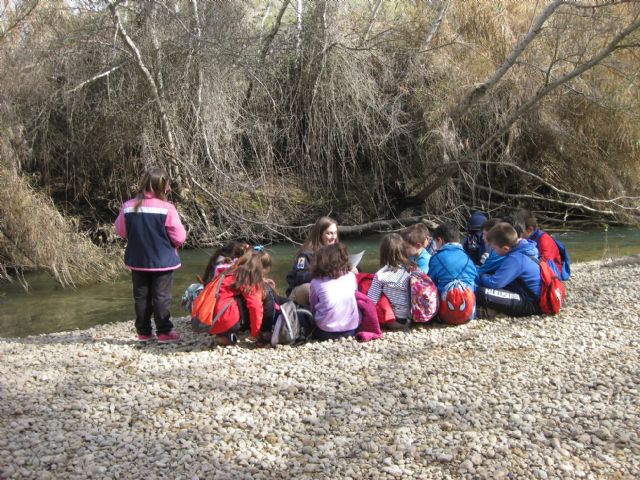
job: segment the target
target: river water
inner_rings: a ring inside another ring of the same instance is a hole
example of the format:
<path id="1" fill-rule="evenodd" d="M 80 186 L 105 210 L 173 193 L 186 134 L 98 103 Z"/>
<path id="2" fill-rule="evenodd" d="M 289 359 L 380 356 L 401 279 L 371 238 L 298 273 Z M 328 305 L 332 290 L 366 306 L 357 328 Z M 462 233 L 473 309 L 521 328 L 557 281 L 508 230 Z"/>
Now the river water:
<path id="1" fill-rule="evenodd" d="M 0 283 L 0 337 L 15 337 L 87 328 L 95 325 L 134 318 L 133 305 L 129 272 L 123 268 L 123 275 L 114 282 L 92 285 L 75 289 L 62 289 L 48 275 L 36 274 L 28 276 L 31 291 L 25 292 L 16 284 Z M 615 228 L 605 231 L 572 232 L 557 235 L 566 245 L 574 262 L 585 261 L 640 253 L 640 230 Z M 185 288 L 194 281 L 197 274 L 201 274 L 211 253 L 209 250 L 189 250 L 181 252 L 183 267 L 175 272 L 173 293 L 174 297 L 172 313 L 176 316 L 186 316 L 178 303 Z M 270 276 L 275 279 L 282 292 L 286 287 L 285 276 L 293 263 L 296 247 L 290 244 L 279 244 L 268 247 L 274 263 Z M 363 271 L 374 272 L 378 265 L 378 246 L 381 235 L 345 240 L 350 252 L 355 253 L 367 250 L 360 266 Z"/>

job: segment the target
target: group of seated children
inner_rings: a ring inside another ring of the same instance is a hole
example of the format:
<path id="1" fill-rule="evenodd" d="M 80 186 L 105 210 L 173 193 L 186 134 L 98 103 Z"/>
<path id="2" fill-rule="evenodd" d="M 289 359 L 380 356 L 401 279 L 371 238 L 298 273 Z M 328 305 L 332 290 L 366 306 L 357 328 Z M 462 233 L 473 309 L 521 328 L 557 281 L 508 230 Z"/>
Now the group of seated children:
<path id="1" fill-rule="evenodd" d="M 517 317 L 541 314 L 540 301 L 542 286 L 540 261 L 549 260 L 557 274 L 562 271 L 563 263 L 556 241 L 537 227 L 536 219 L 529 211 L 502 218 L 488 218 L 483 212 L 476 212 L 470 217 L 464 242 L 460 244 L 460 233 L 455 225 L 446 223 L 437 227 L 431 235 L 425 224 L 419 223 L 402 231 L 385 235 L 380 242 L 380 269 L 374 274 L 361 273 L 350 264 L 346 247 L 338 241 L 338 224 L 328 216 L 318 219 L 296 256 L 295 262 L 287 277 L 286 297 L 278 295 L 273 281 L 267 278 L 271 265 L 271 258 L 264 248 L 233 242 L 214 253 L 204 274 L 203 285 L 215 281 L 217 298 L 209 333 L 216 335 L 217 344 L 229 345 L 237 341 L 237 332 L 248 329 L 259 347 L 268 345 L 280 305 L 289 300 L 311 309 L 315 324 L 312 337 L 322 340 L 354 336 L 362 326 L 363 299 L 374 306 L 380 327 L 391 329 L 407 329 L 413 321 L 425 322 L 434 317 L 443 323 L 462 324 L 476 317 L 476 304 L 484 314 L 493 311 Z M 418 302 L 426 303 L 430 313 L 417 319 Z M 188 309 L 200 291 L 187 295 L 182 298 Z M 414 299 L 417 290 L 426 298 Z"/>

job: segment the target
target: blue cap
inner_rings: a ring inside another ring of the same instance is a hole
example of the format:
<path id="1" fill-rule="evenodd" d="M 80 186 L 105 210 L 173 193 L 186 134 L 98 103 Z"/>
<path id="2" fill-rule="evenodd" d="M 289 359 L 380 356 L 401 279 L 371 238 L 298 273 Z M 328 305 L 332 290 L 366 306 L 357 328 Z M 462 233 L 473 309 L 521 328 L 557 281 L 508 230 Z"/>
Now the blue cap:
<path id="1" fill-rule="evenodd" d="M 467 230 L 470 232 L 477 231 L 481 230 L 483 223 L 488 220 L 488 216 L 484 212 L 480 211 L 475 211 L 470 217 L 467 224 Z"/>

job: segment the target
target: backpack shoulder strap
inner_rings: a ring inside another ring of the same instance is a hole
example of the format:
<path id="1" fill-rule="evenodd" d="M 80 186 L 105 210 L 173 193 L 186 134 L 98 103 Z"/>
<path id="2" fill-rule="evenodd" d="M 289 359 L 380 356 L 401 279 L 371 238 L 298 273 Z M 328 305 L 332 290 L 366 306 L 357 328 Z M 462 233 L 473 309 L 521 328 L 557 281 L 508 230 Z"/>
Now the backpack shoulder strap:
<path id="1" fill-rule="evenodd" d="M 439 255 L 440 251 L 433 256 L 433 258 L 436 258 L 441 266 L 449 275 L 453 277 L 453 276 L 451 273 L 439 257 Z"/>
<path id="2" fill-rule="evenodd" d="M 536 242 L 539 240 L 543 233 L 542 230 L 538 229 L 537 229 L 533 236 L 529 238 L 532 240 Z"/>

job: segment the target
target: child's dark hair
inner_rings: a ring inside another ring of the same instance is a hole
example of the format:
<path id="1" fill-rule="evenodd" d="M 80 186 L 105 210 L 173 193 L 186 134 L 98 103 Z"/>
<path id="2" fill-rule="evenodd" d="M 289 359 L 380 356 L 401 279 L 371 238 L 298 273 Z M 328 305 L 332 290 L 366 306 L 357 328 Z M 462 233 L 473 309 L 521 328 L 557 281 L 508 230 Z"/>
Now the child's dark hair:
<path id="1" fill-rule="evenodd" d="M 499 247 L 503 247 L 508 246 L 513 248 L 518 244 L 519 236 L 515 228 L 510 224 L 506 222 L 500 222 L 488 231 L 486 239 L 488 243 L 493 244 Z"/>
<path id="2" fill-rule="evenodd" d="M 232 271 L 235 277 L 233 288 L 246 292 L 250 291 L 255 287 L 263 284 L 264 278 L 263 271 L 271 268 L 272 264 L 272 259 L 267 251 L 251 249 L 241 256 L 232 268 Z"/>
<path id="3" fill-rule="evenodd" d="M 429 236 L 429 230 L 427 226 L 423 223 L 417 223 L 405 229 L 401 232 L 402 239 L 406 242 L 412 245 L 418 245 L 423 246 L 424 243 Z"/>
<path id="4" fill-rule="evenodd" d="M 299 253 L 305 250 L 309 250 L 314 252 L 318 251 L 323 246 L 322 239 L 323 232 L 332 225 L 337 225 L 336 221 L 330 217 L 324 216 L 317 219 L 317 220 L 311 229 L 304 243 L 300 248 Z"/>
<path id="5" fill-rule="evenodd" d="M 491 230 L 494 226 L 503 221 L 501 218 L 494 217 L 487 220 L 482 224 L 481 230 L 483 231 L 487 231 Z"/>
<path id="6" fill-rule="evenodd" d="M 380 267 L 388 266 L 394 269 L 403 267 L 409 270 L 410 266 L 410 263 L 405 253 L 404 246 L 404 241 L 402 236 L 396 233 L 391 233 L 384 236 L 381 241 L 380 248 Z"/>
<path id="7" fill-rule="evenodd" d="M 351 270 L 347 250 L 344 244 L 337 243 L 321 247 L 314 255 L 311 264 L 311 271 L 314 278 L 324 277 L 328 277 L 332 279 L 336 279 L 343 275 Z"/>
<path id="8" fill-rule="evenodd" d="M 445 223 L 438 226 L 435 230 L 431 236 L 435 239 L 441 238 L 445 243 L 455 243 L 459 242 L 460 238 L 460 234 L 458 228 L 454 224 L 450 223 Z"/>
<path id="9" fill-rule="evenodd" d="M 134 206 L 134 211 L 137 213 L 144 199 L 146 191 L 154 194 L 154 196 L 161 200 L 166 201 L 168 193 L 170 190 L 170 180 L 165 170 L 158 167 L 152 167 L 143 175 L 136 196 L 137 201 Z"/>
<path id="10" fill-rule="evenodd" d="M 532 227 L 534 230 L 537 229 L 537 219 L 530 210 L 522 210 L 518 213 L 524 223 L 525 229 Z"/>
<path id="11" fill-rule="evenodd" d="M 519 213 L 508 215 L 503 218 L 503 222 L 510 224 L 515 230 L 518 236 L 521 237 L 526 228 L 525 223 L 522 217 Z"/>
<path id="12" fill-rule="evenodd" d="M 235 259 L 240 258 L 250 247 L 248 244 L 236 241 L 232 241 L 223 245 L 216 250 L 214 252 L 211 256 L 205 269 L 203 276 L 203 283 L 207 283 L 213 279 L 216 265 L 222 262 L 230 262 Z"/>

